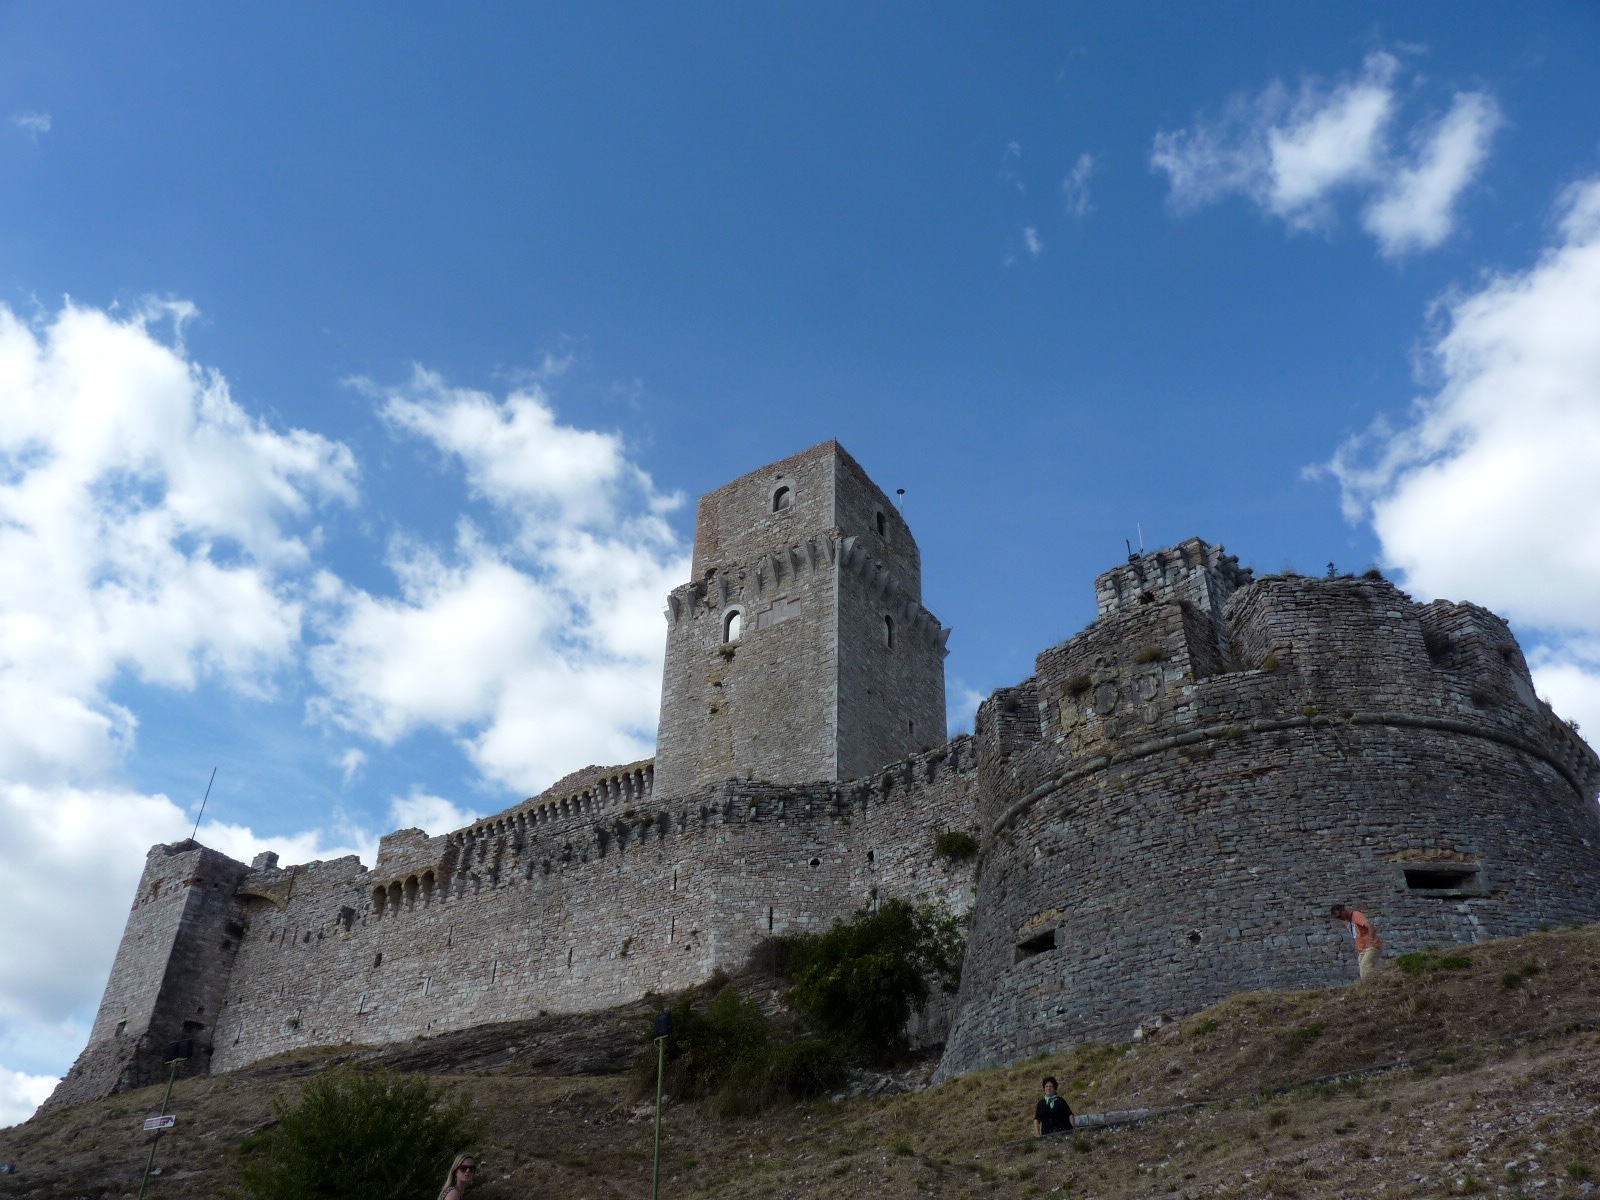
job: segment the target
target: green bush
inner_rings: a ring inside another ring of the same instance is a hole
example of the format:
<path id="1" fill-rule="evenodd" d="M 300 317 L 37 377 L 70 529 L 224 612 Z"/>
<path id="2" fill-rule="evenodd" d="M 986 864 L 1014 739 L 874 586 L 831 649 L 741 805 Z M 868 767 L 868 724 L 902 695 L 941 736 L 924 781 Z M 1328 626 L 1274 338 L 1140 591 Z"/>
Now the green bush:
<path id="1" fill-rule="evenodd" d="M 766 1017 L 754 1001 L 729 985 L 701 1006 L 686 998 L 673 1009 L 673 1033 L 666 1042 L 666 1090 L 684 1099 L 715 1097 L 724 1116 L 748 1115 L 785 1099 L 806 1099 L 833 1089 L 843 1082 L 848 1065 L 838 1045 L 819 1037 L 792 1037 Z M 653 1091 L 657 1058 L 653 1045 L 639 1059 L 638 1070 L 641 1089 Z"/>
<path id="2" fill-rule="evenodd" d="M 874 910 L 860 909 L 849 923 L 837 923 L 828 932 L 799 939 L 794 951 L 794 1003 L 823 1030 L 842 1039 L 870 1061 L 888 1060 L 905 1051 L 904 1027 L 912 1012 L 924 1009 L 934 986 L 953 993 L 958 983 L 964 941 L 963 920 L 937 910 L 895 899 Z"/>
<path id="3" fill-rule="evenodd" d="M 470 1148 L 476 1133 L 466 1103 L 449 1100 L 448 1093 L 424 1079 L 387 1073 L 367 1074 L 335 1070 L 311 1079 L 294 1105 L 276 1105 L 277 1127 L 242 1144 L 242 1178 L 247 1194 L 259 1200 L 409 1200 L 436 1195 L 455 1155 Z"/>
<path id="4" fill-rule="evenodd" d="M 977 839 L 968 832 L 960 830 L 946 830 L 938 833 L 935 838 L 935 850 L 938 855 L 955 861 L 969 861 L 979 853 L 980 845 Z"/>

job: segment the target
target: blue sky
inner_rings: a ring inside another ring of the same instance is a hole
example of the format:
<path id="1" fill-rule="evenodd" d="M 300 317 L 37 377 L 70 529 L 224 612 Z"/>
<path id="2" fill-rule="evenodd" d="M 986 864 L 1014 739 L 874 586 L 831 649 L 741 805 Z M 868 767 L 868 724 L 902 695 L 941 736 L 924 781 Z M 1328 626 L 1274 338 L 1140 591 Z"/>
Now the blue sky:
<path id="1" fill-rule="evenodd" d="M 212 766 L 220 768 L 200 836 L 238 856 L 273 846 L 293 860 L 359 850 L 399 823 L 441 829 L 539 790 L 568 769 L 650 752 L 666 589 L 684 580 L 694 496 L 763 463 L 837 436 L 888 491 L 901 488 L 925 561 L 924 600 L 950 627 L 952 724 L 1093 617 L 1092 582 L 1141 531 L 1150 548 L 1200 534 L 1264 571 L 1385 568 L 1416 595 L 1478 600 L 1513 620 L 1557 708 L 1600 730 L 1600 20 L 1595 4 L 955 6 L 951 5 L 221 6 L 14 5 L 0 9 L 0 774 L 0 846 L 30 882 L 0 952 L 0 1122 L 22 1119 L 82 1046 L 147 845 L 187 835 Z"/>

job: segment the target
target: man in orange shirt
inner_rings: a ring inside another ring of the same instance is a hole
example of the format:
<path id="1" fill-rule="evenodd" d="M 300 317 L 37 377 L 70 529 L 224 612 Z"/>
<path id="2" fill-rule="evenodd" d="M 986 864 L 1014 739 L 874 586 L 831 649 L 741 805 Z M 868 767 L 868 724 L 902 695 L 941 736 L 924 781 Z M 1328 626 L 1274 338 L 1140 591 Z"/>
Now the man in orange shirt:
<path id="1" fill-rule="evenodd" d="M 1347 922 L 1354 938 L 1357 953 L 1360 979 L 1365 980 L 1377 965 L 1382 945 L 1381 939 L 1365 914 L 1351 909 L 1346 904 L 1334 904 L 1329 912 L 1332 918 Z"/>

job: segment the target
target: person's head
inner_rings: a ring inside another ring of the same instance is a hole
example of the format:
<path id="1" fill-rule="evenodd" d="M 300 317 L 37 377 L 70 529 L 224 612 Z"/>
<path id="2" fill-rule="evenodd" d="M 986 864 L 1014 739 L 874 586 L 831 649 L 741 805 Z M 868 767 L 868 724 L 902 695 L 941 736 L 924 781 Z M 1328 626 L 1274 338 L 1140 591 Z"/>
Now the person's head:
<path id="1" fill-rule="evenodd" d="M 476 1161 L 473 1155 L 467 1153 L 457 1154 L 453 1161 L 442 1191 L 455 1187 L 464 1192 L 472 1182 L 476 1172 Z"/>
<path id="2" fill-rule="evenodd" d="M 1330 917 L 1347 921 L 1352 914 L 1352 910 L 1346 904 L 1340 903 L 1334 903 L 1330 909 Z"/>
<path id="3" fill-rule="evenodd" d="M 1055 1077 L 1051 1076 L 1044 1077 L 1042 1086 L 1046 1095 L 1053 1095 L 1057 1091 L 1058 1083 Z"/>

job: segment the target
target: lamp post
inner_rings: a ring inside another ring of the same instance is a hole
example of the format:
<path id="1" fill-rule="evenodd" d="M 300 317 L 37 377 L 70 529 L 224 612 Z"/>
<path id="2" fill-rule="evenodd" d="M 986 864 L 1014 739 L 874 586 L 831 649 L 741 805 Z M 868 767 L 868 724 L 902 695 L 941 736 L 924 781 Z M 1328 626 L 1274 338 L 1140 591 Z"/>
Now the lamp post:
<path id="1" fill-rule="evenodd" d="M 174 1082 L 177 1066 L 188 1059 L 192 1054 L 192 1041 L 186 1039 L 169 1045 L 166 1062 L 169 1067 L 169 1078 L 160 1109 L 160 1114 L 165 1117 Z M 162 1131 L 159 1127 L 155 1133 L 139 1191 L 137 1200 L 144 1200 L 145 1192 Z"/>
<path id="2" fill-rule="evenodd" d="M 656 1015 L 654 1022 L 654 1039 L 658 1052 L 658 1071 L 654 1134 L 654 1150 L 651 1199 L 658 1200 L 659 1190 L 662 1100 L 663 1096 L 664 1054 L 665 1041 L 672 1031 L 672 1017 L 670 1011 L 664 1011 Z"/>

